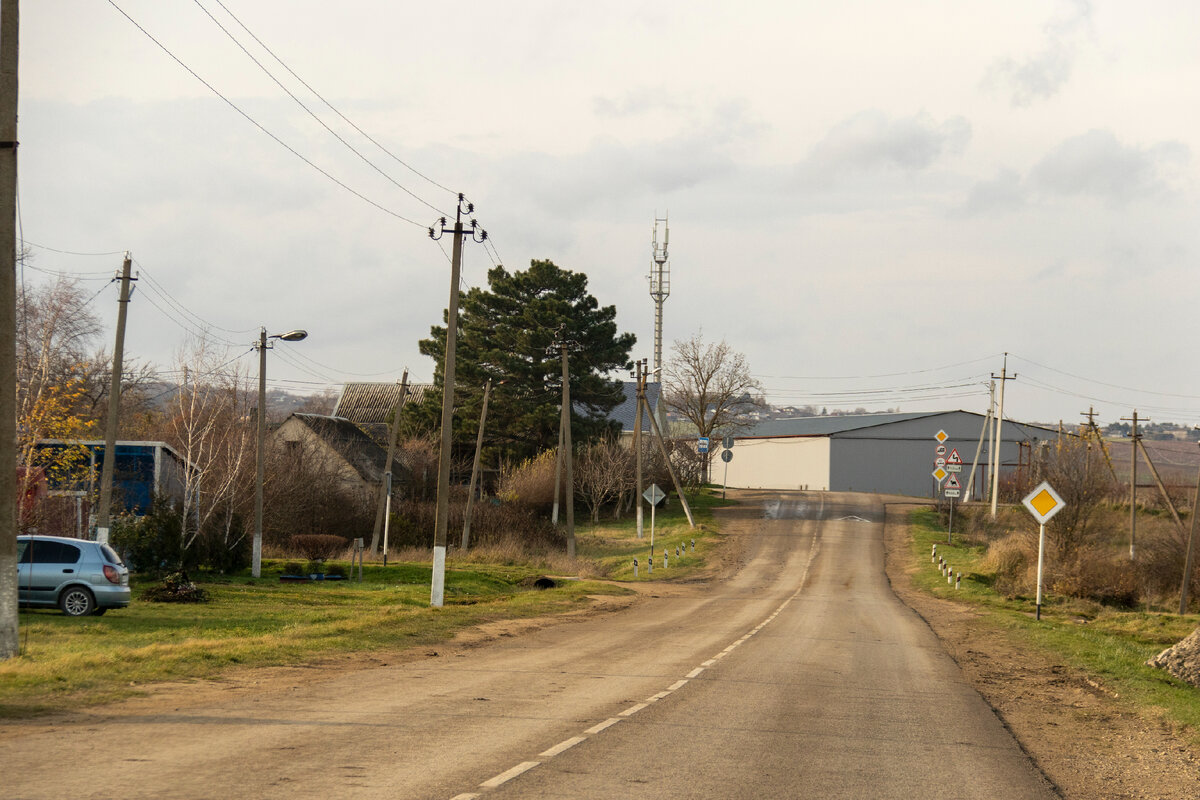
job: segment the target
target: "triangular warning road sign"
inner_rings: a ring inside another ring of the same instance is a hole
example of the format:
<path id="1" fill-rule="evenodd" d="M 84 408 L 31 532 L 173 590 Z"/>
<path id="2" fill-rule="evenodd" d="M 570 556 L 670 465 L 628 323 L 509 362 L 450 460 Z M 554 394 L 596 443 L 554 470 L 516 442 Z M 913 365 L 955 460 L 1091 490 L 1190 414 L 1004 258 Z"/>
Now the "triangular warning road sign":
<path id="1" fill-rule="evenodd" d="M 950 456 L 947 458 L 946 463 L 953 464 L 961 464 L 962 462 L 961 458 L 956 448 L 952 450 Z"/>
<path id="2" fill-rule="evenodd" d="M 956 474 L 950 474 L 944 484 L 944 488 L 949 489 L 960 489 L 961 485 Z"/>

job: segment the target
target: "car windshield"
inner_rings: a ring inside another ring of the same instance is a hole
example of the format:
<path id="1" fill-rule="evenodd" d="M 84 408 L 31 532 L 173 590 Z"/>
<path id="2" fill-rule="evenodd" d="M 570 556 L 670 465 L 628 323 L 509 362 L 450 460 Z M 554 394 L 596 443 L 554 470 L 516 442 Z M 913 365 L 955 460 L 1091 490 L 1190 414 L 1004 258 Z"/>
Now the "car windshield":
<path id="1" fill-rule="evenodd" d="M 107 544 L 101 544 L 100 548 L 106 560 L 113 564 L 124 566 L 123 562 L 118 554 Z"/>

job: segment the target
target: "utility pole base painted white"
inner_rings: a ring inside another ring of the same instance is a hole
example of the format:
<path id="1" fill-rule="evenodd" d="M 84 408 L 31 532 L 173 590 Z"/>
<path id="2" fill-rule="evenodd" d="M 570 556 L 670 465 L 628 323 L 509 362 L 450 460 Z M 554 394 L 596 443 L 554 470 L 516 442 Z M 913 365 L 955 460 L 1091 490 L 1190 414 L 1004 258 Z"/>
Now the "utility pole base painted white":
<path id="1" fill-rule="evenodd" d="M 444 589 L 446 554 L 446 546 L 435 546 L 434 551 L 431 598 L 431 607 L 442 607 L 444 603 Z"/>
<path id="2" fill-rule="evenodd" d="M 98 543 L 105 544 L 109 542 L 109 535 L 110 529 L 107 527 L 97 527 L 96 532 L 96 540 Z"/>

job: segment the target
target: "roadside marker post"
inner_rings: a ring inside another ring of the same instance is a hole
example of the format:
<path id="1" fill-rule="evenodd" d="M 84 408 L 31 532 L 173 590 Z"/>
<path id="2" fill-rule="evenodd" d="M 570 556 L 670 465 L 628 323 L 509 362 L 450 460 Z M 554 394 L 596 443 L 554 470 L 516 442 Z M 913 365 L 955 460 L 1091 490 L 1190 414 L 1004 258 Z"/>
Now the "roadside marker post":
<path id="1" fill-rule="evenodd" d="M 1045 529 L 1045 524 L 1065 506 L 1065 502 L 1048 482 L 1044 481 L 1022 500 L 1023 505 L 1027 508 L 1039 523 L 1039 538 L 1035 619 L 1040 620 L 1042 596 Z"/>

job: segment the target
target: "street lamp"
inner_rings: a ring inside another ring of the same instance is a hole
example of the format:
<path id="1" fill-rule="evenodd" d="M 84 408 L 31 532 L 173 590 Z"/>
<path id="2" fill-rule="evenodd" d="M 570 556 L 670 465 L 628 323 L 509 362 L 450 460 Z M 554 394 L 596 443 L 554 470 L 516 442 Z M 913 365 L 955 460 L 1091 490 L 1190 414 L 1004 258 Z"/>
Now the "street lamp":
<path id="1" fill-rule="evenodd" d="M 253 345 L 259 352 L 259 382 L 257 424 L 255 506 L 255 525 L 252 549 L 252 576 L 258 579 L 261 575 L 264 465 L 263 453 L 265 445 L 266 422 L 265 418 L 266 384 L 266 352 L 271 346 L 268 340 L 277 339 L 290 342 L 304 340 L 308 335 L 306 331 L 298 329 L 275 335 L 268 335 L 265 327 L 261 327 L 259 340 Z"/>

